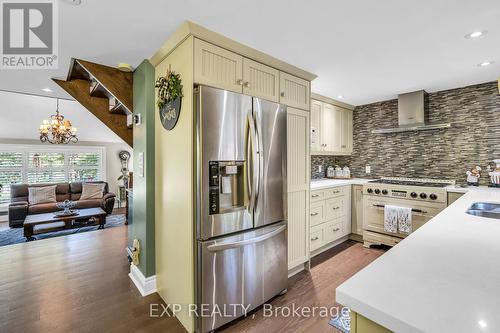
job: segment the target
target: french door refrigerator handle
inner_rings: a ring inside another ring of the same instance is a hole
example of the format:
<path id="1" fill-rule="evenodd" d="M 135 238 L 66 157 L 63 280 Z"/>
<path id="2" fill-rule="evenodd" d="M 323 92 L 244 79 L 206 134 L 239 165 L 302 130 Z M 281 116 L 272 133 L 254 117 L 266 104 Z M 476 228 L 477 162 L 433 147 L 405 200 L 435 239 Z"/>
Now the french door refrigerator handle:
<path id="1" fill-rule="evenodd" d="M 278 228 L 270 232 L 260 236 L 253 238 L 235 242 L 230 242 L 226 243 L 209 245 L 206 249 L 211 252 L 216 252 L 225 250 L 239 247 L 264 241 L 277 235 L 286 229 L 286 225 L 283 225 Z"/>
<path id="2" fill-rule="evenodd" d="M 254 210 L 256 197 L 257 185 L 255 180 L 256 176 L 255 163 L 256 137 L 254 120 L 252 116 L 252 110 L 247 113 L 248 132 L 247 135 L 249 139 L 247 141 L 246 154 L 247 176 L 247 184 L 249 200 L 249 204 L 248 209 L 250 213 Z"/>
<path id="3" fill-rule="evenodd" d="M 263 183 L 263 171 L 264 165 L 263 167 L 264 160 L 262 144 L 263 140 L 262 137 L 261 120 L 259 117 L 259 112 L 255 112 L 254 126 L 255 130 L 257 146 L 256 150 L 254 155 L 257 167 L 258 172 L 256 174 L 255 181 L 255 203 L 259 200 L 260 189 L 261 185 L 261 180 Z"/>

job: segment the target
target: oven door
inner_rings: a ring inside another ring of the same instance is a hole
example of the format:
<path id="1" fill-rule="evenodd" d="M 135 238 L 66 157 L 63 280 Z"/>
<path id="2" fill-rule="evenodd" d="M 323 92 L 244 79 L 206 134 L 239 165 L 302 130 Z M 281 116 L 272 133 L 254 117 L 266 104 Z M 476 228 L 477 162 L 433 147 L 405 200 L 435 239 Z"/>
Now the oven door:
<path id="1" fill-rule="evenodd" d="M 375 197 L 367 195 L 366 194 L 363 199 L 363 226 L 364 230 L 391 235 L 401 238 L 405 238 L 408 234 L 398 233 L 389 233 L 384 231 L 384 204 L 393 205 L 412 208 L 412 226 L 414 231 L 423 225 L 445 208 L 442 204 L 437 203 L 416 201 L 401 199 Z"/>

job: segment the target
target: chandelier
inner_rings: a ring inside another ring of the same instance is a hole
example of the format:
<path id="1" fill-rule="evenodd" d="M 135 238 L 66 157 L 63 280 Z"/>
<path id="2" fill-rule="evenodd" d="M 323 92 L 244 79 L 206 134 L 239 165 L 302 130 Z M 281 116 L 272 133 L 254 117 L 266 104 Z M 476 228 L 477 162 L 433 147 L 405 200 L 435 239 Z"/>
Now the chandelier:
<path id="1" fill-rule="evenodd" d="M 57 99 L 57 103 L 56 114 L 50 116 L 50 119 L 43 121 L 39 128 L 40 135 L 40 139 L 42 143 L 48 142 L 52 144 L 62 144 L 75 143 L 79 140 L 76 135 L 77 131 L 77 128 L 73 127 L 69 120 L 64 120 L 64 116 L 59 113 L 59 99 Z"/>

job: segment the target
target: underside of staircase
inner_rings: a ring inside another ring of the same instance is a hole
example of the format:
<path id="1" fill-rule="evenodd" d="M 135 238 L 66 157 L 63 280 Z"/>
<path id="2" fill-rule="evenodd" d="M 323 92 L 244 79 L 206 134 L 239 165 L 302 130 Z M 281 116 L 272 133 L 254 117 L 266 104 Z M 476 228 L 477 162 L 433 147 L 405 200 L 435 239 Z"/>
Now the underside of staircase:
<path id="1" fill-rule="evenodd" d="M 127 117 L 132 115 L 133 107 L 133 73 L 121 71 L 115 68 L 73 58 L 70 67 L 66 80 L 52 79 L 56 83 L 73 97 L 77 101 L 122 139 L 131 147 L 133 147 L 133 132 L 131 122 L 127 122 Z"/>

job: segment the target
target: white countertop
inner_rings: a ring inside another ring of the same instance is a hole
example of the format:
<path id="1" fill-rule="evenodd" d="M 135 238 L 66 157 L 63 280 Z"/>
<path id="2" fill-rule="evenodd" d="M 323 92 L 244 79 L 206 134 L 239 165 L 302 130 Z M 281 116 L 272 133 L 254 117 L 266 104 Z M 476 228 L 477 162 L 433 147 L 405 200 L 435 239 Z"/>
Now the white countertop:
<path id="1" fill-rule="evenodd" d="M 317 179 L 311 180 L 310 187 L 311 190 L 316 190 L 334 187 L 349 185 L 363 185 L 374 179 L 350 178 L 352 179 L 331 179 L 323 178 L 321 179 Z"/>
<path id="2" fill-rule="evenodd" d="M 469 187 L 461 187 L 457 185 L 450 185 L 446 187 L 447 192 L 461 193 L 465 193 L 469 191 L 470 189 L 474 188 L 478 188 L 473 186 Z M 478 187 L 480 188 L 486 188 L 487 190 L 488 186 L 481 185 L 481 186 Z"/>
<path id="3" fill-rule="evenodd" d="M 500 332 L 500 220 L 469 215 L 464 212 L 475 202 L 500 202 L 500 189 L 484 188 L 472 188 L 463 196 L 397 245 L 337 288 L 336 293 L 337 301 L 375 322 L 395 332 Z"/>

